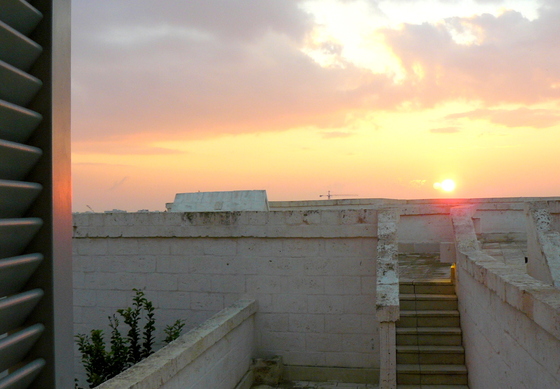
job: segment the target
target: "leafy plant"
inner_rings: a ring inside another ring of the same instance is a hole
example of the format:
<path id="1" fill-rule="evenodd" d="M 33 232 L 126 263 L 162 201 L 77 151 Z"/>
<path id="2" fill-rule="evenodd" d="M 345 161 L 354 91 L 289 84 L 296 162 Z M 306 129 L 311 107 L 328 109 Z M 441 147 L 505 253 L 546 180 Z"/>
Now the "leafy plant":
<path id="1" fill-rule="evenodd" d="M 185 325 L 185 321 L 181 319 L 177 319 L 172 325 L 167 325 L 164 330 L 165 335 L 166 333 L 165 343 L 170 343 L 175 340 L 180 336 L 182 330 Z"/>
<path id="2" fill-rule="evenodd" d="M 126 338 L 122 336 L 119 330 L 119 320 L 116 314 L 108 317 L 111 330 L 109 351 L 107 349 L 102 330 L 97 329 L 91 330 L 90 335 L 80 334 L 76 335 L 76 339 L 81 356 L 82 363 L 86 371 L 89 387 L 93 388 L 115 376 L 153 353 L 155 324 L 155 309 L 152 302 L 147 299 L 143 291 L 137 289 L 133 289 L 136 293 L 133 299 L 133 306 L 125 309 L 118 309 L 117 313 L 129 328 Z M 184 320 L 180 319 L 173 324 L 166 326 L 164 330 L 166 337 L 164 342 L 168 343 L 179 337 L 185 324 Z M 141 333 L 140 322 L 144 322 Z M 80 389 L 77 383 L 75 383 L 75 388 Z"/>

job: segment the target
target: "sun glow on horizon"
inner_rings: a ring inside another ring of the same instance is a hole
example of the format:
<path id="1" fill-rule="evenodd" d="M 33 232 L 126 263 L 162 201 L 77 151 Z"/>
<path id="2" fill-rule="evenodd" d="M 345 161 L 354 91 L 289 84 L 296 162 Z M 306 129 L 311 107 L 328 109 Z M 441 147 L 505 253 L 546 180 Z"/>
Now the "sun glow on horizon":
<path id="1" fill-rule="evenodd" d="M 438 182 L 434 183 L 433 187 L 436 189 L 449 193 L 454 191 L 456 187 L 456 183 L 451 179 L 446 179 L 441 182 L 442 183 Z"/>

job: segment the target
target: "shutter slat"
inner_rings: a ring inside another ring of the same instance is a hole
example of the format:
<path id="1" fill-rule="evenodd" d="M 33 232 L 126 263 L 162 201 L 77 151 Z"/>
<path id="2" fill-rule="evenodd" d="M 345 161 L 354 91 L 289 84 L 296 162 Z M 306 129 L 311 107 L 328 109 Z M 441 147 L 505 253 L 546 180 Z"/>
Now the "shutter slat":
<path id="1" fill-rule="evenodd" d="M 0 340 L 0 371 L 3 371 L 13 366 L 25 357 L 31 347 L 33 346 L 44 330 L 44 326 L 41 324 L 36 324 L 23 330 L 17 332 Z"/>
<path id="2" fill-rule="evenodd" d="M 24 216 L 25 213 L 39 194 L 42 188 L 41 184 L 27 182 L 3 180 L 0 179 L 0 218 L 18 218 Z"/>
<path id="3" fill-rule="evenodd" d="M 1 20 L 16 30 L 25 35 L 29 35 L 34 29 L 42 18 L 43 14 L 24 0 L 0 0 L 0 20 Z"/>
<path id="4" fill-rule="evenodd" d="M 15 294 L 21 290 L 37 268 L 43 259 L 42 255 L 38 253 L 13 257 L 0 260 L 0 297 Z"/>
<path id="5" fill-rule="evenodd" d="M 26 106 L 32 99 L 41 87 L 43 83 L 38 79 L 10 65 L 3 61 L 0 61 L 0 99 L 15 104 Z"/>
<path id="6" fill-rule="evenodd" d="M 41 121 L 43 117 L 38 113 L 3 100 L 0 100 L 0 138 L 16 142 L 25 142 Z"/>
<path id="7" fill-rule="evenodd" d="M 0 380 L 0 389 L 25 389 L 29 386 L 45 365 L 45 361 L 41 358 L 34 361 L 15 371 L 11 374 L 4 378 Z"/>
<path id="8" fill-rule="evenodd" d="M 38 148 L 13 142 L 0 140 L 0 179 L 7 180 L 16 180 L 18 181 L 24 179 L 25 177 L 33 167 L 42 154 L 42 151 Z"/>
<path id="9" fill-rule="evenodd" d="M 0 51 L 0 60 L 8 63 L 11 65 L 24 71 L 28 71 L 41 53 L 42 49 L 40 45 L 25 36 L 5 23 L 0 20 L 0 47 L 5 48 L 6 49 Z"/>
<path id="10" fill-rule="evenodd" d="M 29 314 L 37 304 L 43 295 L 43 291 L 40 289 L 34 289 L 29 291 L 13 295 L 0 300 L 0 334 L 4 334 L 9 331 L 12 331 L 21 326 Z"/>
<path id="11" fill-rule="evenodd" d="M 0 335 L 18 328 L 25 321 L 27 317 L 42 297 L 44 293 L 41 289 L 35 289 L 1 299 L 0 300 Z"/>
<path id="12" fill-rule="evenodd" d="M 43 223 L 41 219 L 37 218 L 22 218 L 20 219 L 0 219 L 0 259 L 6 258 L 22 254 L 23 251 L 33 237 L 39 230 Z"/>

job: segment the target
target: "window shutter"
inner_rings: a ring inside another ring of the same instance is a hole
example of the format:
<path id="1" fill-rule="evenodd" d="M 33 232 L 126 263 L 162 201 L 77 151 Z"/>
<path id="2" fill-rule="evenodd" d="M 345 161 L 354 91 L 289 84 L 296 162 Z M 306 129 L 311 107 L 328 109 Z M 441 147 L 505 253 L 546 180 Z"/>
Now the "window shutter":
<path id="1" fill-rule="evenodd" d="M 31 278 L 43 259 L 42 253 L 26 252 L 28 245 L 44 223 L 40 218 L 26 217 L 26 213 L 43 188 L 37 183 L 26 181 L 29 173 L 40 160 L 42 153 L 41 149 L 26 144 L 42 120 L 42 115 L 27 108 L 42 85 L 42 81 L 27 73 L 42 52 L 42 47 L 28 37 L 43 17 L 39 11 L 23 0 L 0 0 L 0 389 L 27 388 L 45 365 L 45 359 L 27 357 L 29 351 L 40 338 L 45 327 L 42 323 L 33 323 L 28 317 L 40 302 L 45 292 L 39 288 L 26 288 L 27 281 Z"/>

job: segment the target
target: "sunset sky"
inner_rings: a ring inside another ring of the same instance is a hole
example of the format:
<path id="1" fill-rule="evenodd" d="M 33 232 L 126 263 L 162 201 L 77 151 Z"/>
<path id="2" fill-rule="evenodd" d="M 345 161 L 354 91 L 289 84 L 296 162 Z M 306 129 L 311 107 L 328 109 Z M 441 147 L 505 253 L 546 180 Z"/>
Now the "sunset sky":
<path id="1" fill-rule="evenodd" d="M 400 198 L 559 196 L 560 188 L 560 0 L 311 0 L 191 0 L 187 1 L 121 0 L 102 1 L 72 0 L 72 98 L 74 211 L 164 209 L 166 202 L 172 202 L 176 193 L 207 191 L 266 189 L 270 200 L 318 200 L 321 194 L 353 194 L 361 198 Z M 447 179 L 455 180 L 456 190 L 446 194 L 438 184 Z"/>

